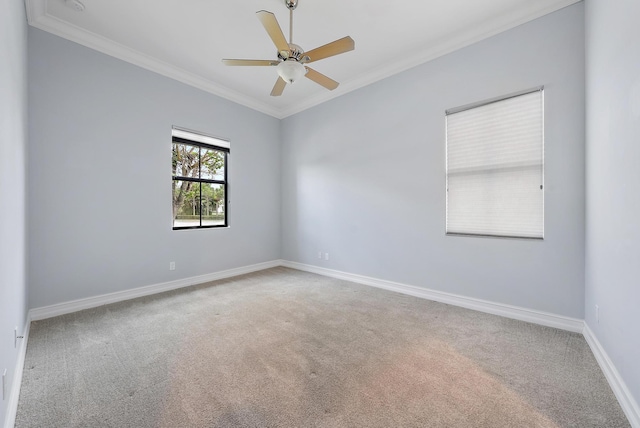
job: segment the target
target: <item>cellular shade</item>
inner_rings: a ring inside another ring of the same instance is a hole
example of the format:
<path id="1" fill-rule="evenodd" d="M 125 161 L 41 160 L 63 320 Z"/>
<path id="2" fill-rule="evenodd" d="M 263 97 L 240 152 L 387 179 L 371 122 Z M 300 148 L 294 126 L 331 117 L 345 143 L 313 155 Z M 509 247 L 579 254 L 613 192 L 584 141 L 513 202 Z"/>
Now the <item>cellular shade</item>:
<path id="1" fill-rule="evenodd" d="M 543 90 L 539 90 L 448 112 L 446 117 L 447 137 L 447 199 L 446 230 L 447 234 L 458 234 L 534 238 L 544 238 L 544 193 L 543 189 L 544 169 Z"/>

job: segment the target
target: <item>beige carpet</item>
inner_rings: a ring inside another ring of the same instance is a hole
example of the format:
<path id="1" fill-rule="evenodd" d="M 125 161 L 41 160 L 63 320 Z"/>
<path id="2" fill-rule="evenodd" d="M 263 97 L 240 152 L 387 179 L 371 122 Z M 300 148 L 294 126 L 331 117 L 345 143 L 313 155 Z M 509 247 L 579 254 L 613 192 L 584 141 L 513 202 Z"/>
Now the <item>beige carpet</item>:
<path id="1" fill-rule="evenodd" d="M 32 323 L 17 418 L 16 427 L 621 427 L 629 425 L 582 335 L 494 316 L 289 269 L 277 268 L 256 273 Z"/>

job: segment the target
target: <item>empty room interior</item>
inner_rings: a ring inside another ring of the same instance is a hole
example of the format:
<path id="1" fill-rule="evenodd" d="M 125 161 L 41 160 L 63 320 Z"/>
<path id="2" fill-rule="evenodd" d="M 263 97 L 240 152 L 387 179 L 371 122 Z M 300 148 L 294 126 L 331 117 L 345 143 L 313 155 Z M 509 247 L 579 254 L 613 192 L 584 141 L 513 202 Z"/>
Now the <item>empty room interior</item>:
<path id="1" fill-rule="evenodd" d="M 638 0 L 511 0 L 428 2 L 253 0 L 240 1 L 4 0 L 0 7 L 0 372 L 2 379 L 0 422 L 5 427 L 570 427 L 640 427 L 640 29 Z"/>

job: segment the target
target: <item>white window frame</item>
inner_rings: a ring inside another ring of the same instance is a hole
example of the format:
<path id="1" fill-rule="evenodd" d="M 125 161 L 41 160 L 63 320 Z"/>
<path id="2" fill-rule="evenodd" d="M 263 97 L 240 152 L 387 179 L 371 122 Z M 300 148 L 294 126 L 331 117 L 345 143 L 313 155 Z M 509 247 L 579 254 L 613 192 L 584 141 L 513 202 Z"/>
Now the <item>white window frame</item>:
<path id="1" fill-rule="evenodd" d="M 230 202 L 229 195 L 229 166 L 230 142 L 227 140 L 184 128 L 172 126 L 172 149 L 174 144 L 181 144 L 195 146 L 202 149 L 215 150 L 224 154 L 224 175 L 223 179 L 212 179 L 183 177 L 172 175 L 172 182 L 185 180 L 200 184 L 217 184 L 223 186 L 224 190 L 224 223 L 213 225 L 202 225 L 202 213 L 200 213 L 200 224 L 196 226 L 176 226 L 172 219 L 172 230 L 179 230 L 225 228 L 229 228 L 229 206 Z"/>

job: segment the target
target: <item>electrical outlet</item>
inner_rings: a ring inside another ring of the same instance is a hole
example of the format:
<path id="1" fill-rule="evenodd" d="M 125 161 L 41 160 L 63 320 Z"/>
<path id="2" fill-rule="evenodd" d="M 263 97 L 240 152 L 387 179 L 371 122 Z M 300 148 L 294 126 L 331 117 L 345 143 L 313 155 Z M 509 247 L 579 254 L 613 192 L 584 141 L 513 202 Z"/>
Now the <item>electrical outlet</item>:
<path id="1" fill-rule="evenodd" d="M 7 369 L 5 368 L 2 375 L 2 400 L 4 401 L 6 398 L 6 385 Z"/>
<path id="2" fill-rule="evenodd" d="M 595 305 L 595 312 L 596 318 L 596 322 L 599 323 L 599 305 Z"/>
<path id="3" fill-rule="evenodd" d="M 172 261 L 171 260 L 169 268 L 171 272 L 172 271 L 176 269 L 175 263 L 176 262 Z"/>
<path id="4" fill-rule="evenodd" d="M 322 251 L 318 251 L 318 259 L 322 259 Z"/>
<path id="5" fill-rule="evenodd" d="M 18 339 L 22 339 L 25 337 L 22 335 L 18 335 L 18 326 L 14 327 L 14 348 L 17 348 L 17 341 Z"/>
<path id="6" fill-rule="evenodd" d="M 329 253 L 325 253 L 325 260 L 327 260 L 328 262 L 329 258 Z"/>

